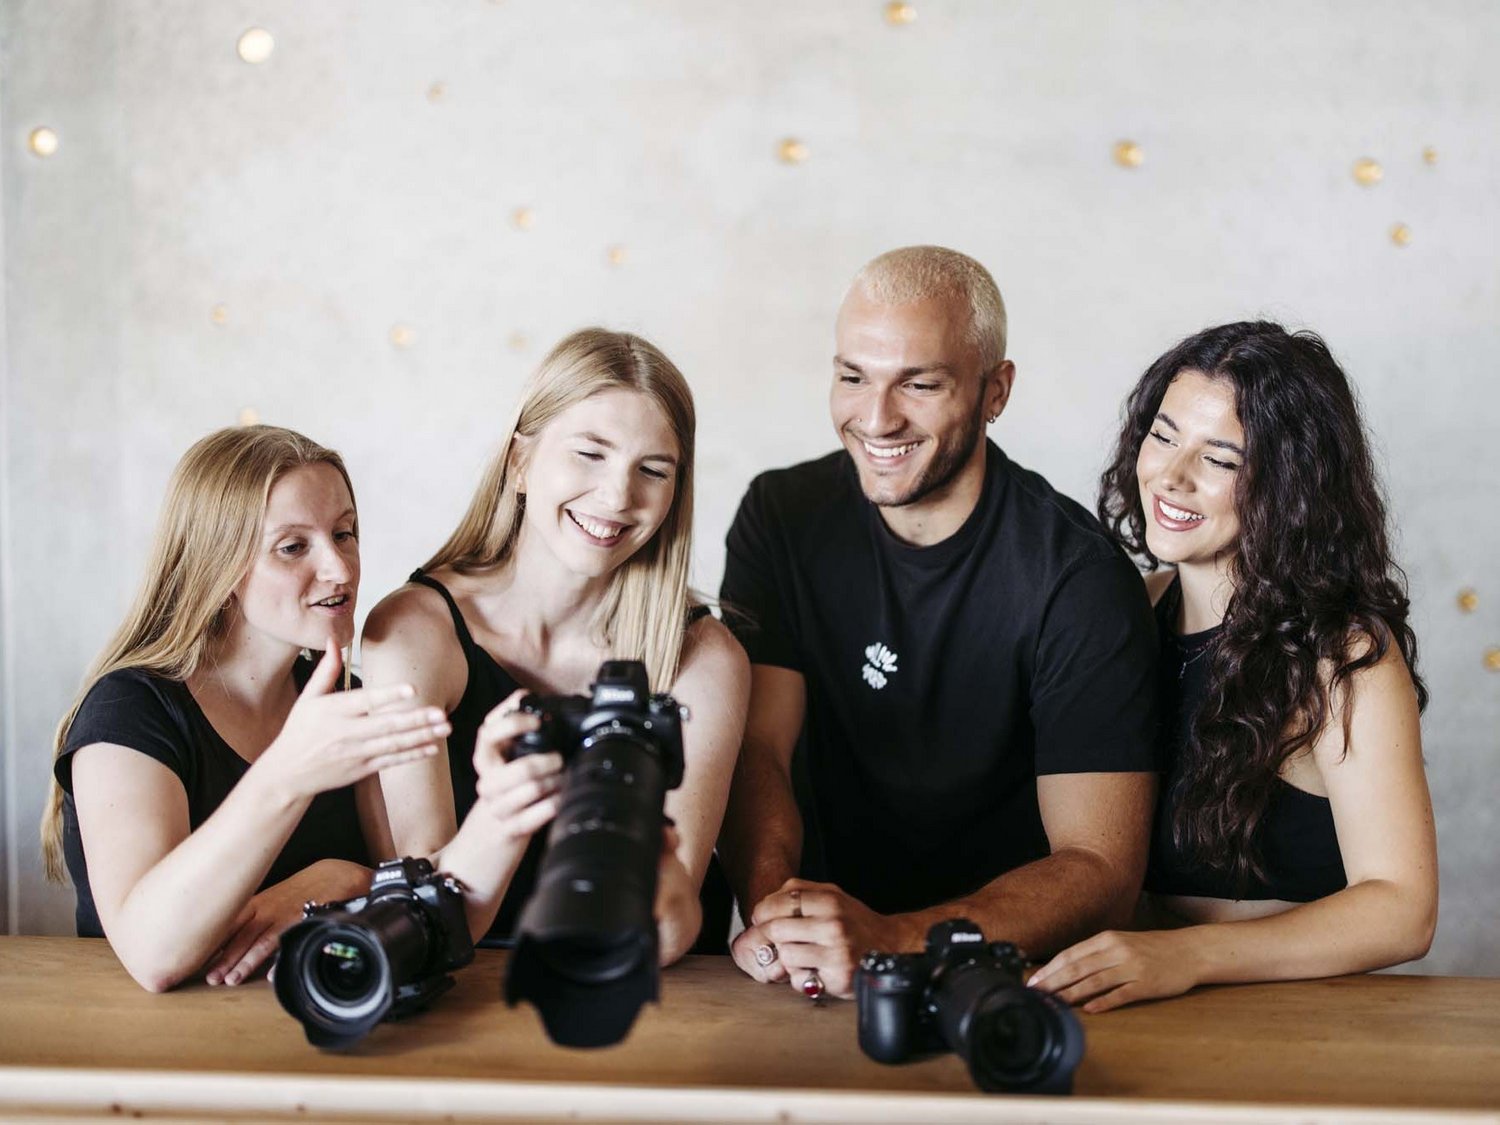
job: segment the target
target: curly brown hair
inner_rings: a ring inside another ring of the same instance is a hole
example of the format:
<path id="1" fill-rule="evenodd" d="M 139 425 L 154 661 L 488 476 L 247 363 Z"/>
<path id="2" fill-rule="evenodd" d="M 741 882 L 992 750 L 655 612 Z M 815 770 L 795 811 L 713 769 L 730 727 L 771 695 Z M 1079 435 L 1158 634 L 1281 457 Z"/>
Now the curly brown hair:
<path id="1" fill-rule="evenodd" d="M 1340 715 L 1348 753 L 1351 677 L 1381 660 L 1395 643 L 1411 673 L 1421 710 L 1429 695 L 1416 669 L 1417 641 L 1411 628 L 1405 574 L 1392 558 L 1385 505 L 1357 403 L 1348 379 L 1319 336 L 1262 320 L 1211 327 L 1180 342 L 1149 367 L 1128 397 L 1112 462 L 1101 476 L 1098 515 L 1116 541 L 1153 571 L 1161 564 L 1148 549 L 1135 464 L 1168 387 L 1178 374 L 1192 370 L 1230 384 L 1247 445 L 1234 492 L 1241 532 L 1229 567 L 1234 586 L 1210 660 L 1207 691 L 1184 752 L 1182 785 L 1173 827 L 1175 843 L 1195 860 L 1244 882 L 1265 876 L 1255 838 L 1285 761 L 1316 743 L 1341 698 Z"/>

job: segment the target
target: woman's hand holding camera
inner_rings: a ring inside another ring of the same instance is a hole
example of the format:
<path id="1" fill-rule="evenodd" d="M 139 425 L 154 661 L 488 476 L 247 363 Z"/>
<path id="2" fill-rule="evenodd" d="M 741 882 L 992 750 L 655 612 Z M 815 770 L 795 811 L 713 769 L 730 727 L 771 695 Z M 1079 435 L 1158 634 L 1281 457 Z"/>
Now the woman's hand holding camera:
<path id="1" fill-rule="evenodd" d="M 560 806 L 563 760 L 561 754 L 552 751 L 510 757 L 516 739 L 539 728 L 539 718 L 518 708 L 526 691 L 519 689 L 487 715 L 477 734 L 474 755 L 477 800 L 476 811 L 482 810 L 498 823 L 505 838 L 522 842 L 555 817 Z"/>
<path id="2" fill-rule="evenodd" d="M 451 729 L 443 711 L 420 704 L 411 685 L 399 684 L 379 688 L 334 692 L 342 670 L 342 656 L 330 637 L 329 645 L 277 736 L 259 760 L 262 779 L 278 775 L 284 794 L 295 801 L 353 783 L 386 768 L 432 756 Z"/>

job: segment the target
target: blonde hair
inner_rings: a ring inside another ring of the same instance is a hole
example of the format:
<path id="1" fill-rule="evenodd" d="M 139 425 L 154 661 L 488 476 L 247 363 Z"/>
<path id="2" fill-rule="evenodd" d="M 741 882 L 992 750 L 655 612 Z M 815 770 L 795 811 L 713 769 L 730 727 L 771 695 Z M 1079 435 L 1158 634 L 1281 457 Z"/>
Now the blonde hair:
<path id="1" fill-rule="evenodd" d="M 938 296 L 956 297 L 969 311 L 968 337 L 980 353 L 982 371 L 989 372 L 1006 358 L 1008 319 L 1003 299 L 990 273 L 977 261 L 961 253 L 938 246 L 902 247 L 880 255 L 862 267 L 850 286 L 879 304 L 898 305 Z"/>
<path id="2" fill-rule="evenodd" d="M 593 623 L 596 639 L 616 657 L 643 660 L 654 690 L 668 690 L 678 673 L 690 602 L 688 583 L 691 555 L 695 413 L 691 393 L 680 371 L 658 348 L 636 335 L 588 327 L 564 338 L 540 364 L 524 391 L 519 408 L 456 530 L 422 569 L 427 572 L 446 566 L 465 574 L 503 565 L 511 556 L 523 522 L 525 504 L 515 485 L 516 437 L 533 438 L 564 410 L 604 390 L 625 389 L 645 394 L 662 409 L 678 442 L 674 499 L 665 520 L 652 539 L 614 572 Z"/>
<path id="3" fill-rule="evenodd" d="M 174 469 L 157 525 L 143 582 L 125 619 L 91 667 L 54 736 L 54 762 L 60 754 L 84 698 L 101 677 L 124 668 L 139 668 L 178 681 L 186 681 L 205 661 L 211 645 L 223 631 L 227 601 L 252 564 L 271 488 L 287 472 L 307 465 L 329 464 L 341 474 L 353 500 L 352 484 L 340 455 L 288 429 L 260 425 L 218 430 L 193 444 Z M 54 776 L 39 830 L 47 876 L 58 883 L 66 878 L 62 856 L 62 791 Z"/>

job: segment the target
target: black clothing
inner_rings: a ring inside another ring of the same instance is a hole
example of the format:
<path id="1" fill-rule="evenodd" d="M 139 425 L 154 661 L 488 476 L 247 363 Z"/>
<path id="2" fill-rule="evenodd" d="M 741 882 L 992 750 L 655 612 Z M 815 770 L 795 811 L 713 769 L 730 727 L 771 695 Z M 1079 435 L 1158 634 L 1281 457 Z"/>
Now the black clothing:
<path id="1" fill-rule="evenodd" d="M 451 593 L 438 581 L 419 570 L 411 574 L 410 581 L 436 590 L 447 604 L 467 667 L 466 687 L 458 703 L 448 716 L 452 728 L 447 740 L 449 772 L 454 796 L 456 823 L 461 825 L 476 801 L 477 773 L 472 759 L 479 728 L 490 711 L 522 686 L 488 651 L 475 642 Z M 545 844 L 546 832 L 534 833 L 485 938 L 485 944 L 505 944 L 512 938 L 519 915 L 535 885 L 537 870 Z"/>
<path id="2" fill-rule="evenodd" d="M 106 674 L 90 689 L 68 731 L 63 749 L 54 765 L 54 775 L 63 791 L 63 845 L 65 861 L 77 893 L 76 924 L 79 937 L 104 937 L 93 900 L 72 791 L 73 753 L 86 746 L 105 742 L 132 748 L 167 766 L 180 779 L 187 796 L 191 831 L 197 829 L 218 807 L 251 766 L 216 732 L 184 683 L 140 669 L 122 669 Z M 359 821 L 353 787 L 343 787 L 316 795 L 261 883 L 262 890 L 293 875 L 320 860 L 334 858 L 369 866 L 371 861 Z M 315 665 L 300 659 L 293 668 L 298 688 L 304 686 Z"/>
<path id="3" fill-rule="evenodd" d="M 920 909 L 973 891 L 1004 872 L 1050 854 L 1035 790 L 1038 774 L 1152 770 L 1156 644 L 1149 604 L 1139 574 L 1085 510 L 988 443 L 982 496 L 963 526 L 943 542 L 920 548 L 898 541 L 863 492 L 847 452 L 761 475 L 752 483 L 729 533 L 721 603 L 752 662 L 797 670 L 807 682 L 806 720 L 794 765 L 804 828 L 803 875 L 830 880 L 881 913 Z"/>
<path id="4" fill-rule="evenodd" d="M 478 730 L 488 713 L 522 685 L 474 640 L 455 600 L 443 584 L 418 569 L 409 580 L 437 591 L 447 604 L 468 669 L 464 695 L 449 716 L 448 761 L 455 802 L 456 823 L 461 825 L 476 801 L 477 772 L 472 760 Z M 520 914 L 535 887 L 539 865 L 546 846 L 547 830 L 535 832 L 509 885 L 498 912 L 481 944 L 504 947 L 512 944 Z M 704 926 L 693 952 L 721 953 L 727 951 L 730 900 L 723 895 L 724 881 L 712 861 L 701 894 L 704 911 Z M 707 607 L 694 607 L 689 613 L 688 624 L 709 613 Z"/>
<path id="5" fill-rule="evenodd" d="M 1163 780 L 1158 802 L 1145 890 L 1153 893 L 1238 900 L 1314 901 L 1348 886 L 1328 799 L 1306 792 L 1279 778 L 1256 838 L 1267 879 L 1250 878 L 1242 888 L 1232 873 L 1212 870 L 1184 853 L 1173 840 L 1172 824 L 1184 778 L 1184 762 L 1196 718 L 1207 694 L 1211 651 L 1220 633 L 1220 627 L 1189 635 L 1176 635 L 1174 628 L 1181 601 L 1180 583 L 1175 579 L 1157 603 L 1156 614 L 1161 646 L 1159 705 L 1162 718 L 1159 757 Z"/>

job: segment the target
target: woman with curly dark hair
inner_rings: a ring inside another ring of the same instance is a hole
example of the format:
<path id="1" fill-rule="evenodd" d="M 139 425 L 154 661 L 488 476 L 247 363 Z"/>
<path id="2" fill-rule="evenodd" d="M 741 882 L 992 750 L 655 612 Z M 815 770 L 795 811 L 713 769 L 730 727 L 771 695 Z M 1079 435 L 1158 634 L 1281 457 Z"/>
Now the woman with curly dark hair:
<path id="1" fill-rule="evenodd" d="M 1308 978 L 1371 970 L 1424 956 L 1434 933 L 1438 896 L 1436 843 L 1418 725 L 1428 694 L 1418 674 L 1404 574 L 1392 559 L 1382 497 L 1357 405 L 1346 376 L 1319 337 L 1263 321 L 1213 327 L 1181 342 L 1149 367 L 1129 398 L 1113 462 L 1102 476 L 1099 515 L 1121 546 L 1144 560 L 1161 636 L 1161 788 L 1143 906 L 1160 930 L 1102 933 L 1057 955 L 1031 982 L 1093 1012 L 1183 992 L 1199 984 Z"/>

